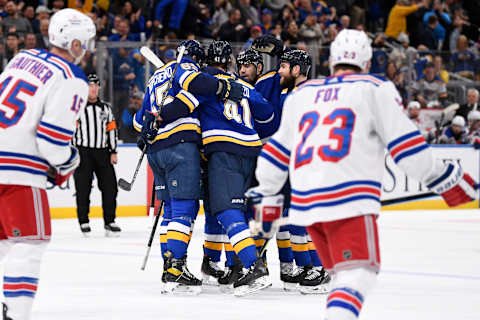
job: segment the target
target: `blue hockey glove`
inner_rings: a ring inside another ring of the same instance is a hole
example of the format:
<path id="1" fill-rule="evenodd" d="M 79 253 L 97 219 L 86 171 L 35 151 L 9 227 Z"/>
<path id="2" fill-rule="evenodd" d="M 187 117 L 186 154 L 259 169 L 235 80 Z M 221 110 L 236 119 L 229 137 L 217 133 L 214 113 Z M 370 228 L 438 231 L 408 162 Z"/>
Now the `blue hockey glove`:
<path id="1" fill-rule="evenodd" d="M 283 206 L 284 198 L 281 194 L 273 196 L 263 196 L 257 193 L 252 189 L 246 192 L 247 202 L 254 207 L 254 219 L 249 222 L 249 228 L 253 235 L 259 235 L 264 238 L 272 238 L 281 226 L 287 224 L 288 217 L 283 215 Z"/>
<path id="2" fill-rule="evenodd" d="M 282 41 L 270 34 L 266 34 L 255 39 L 252 44 L 252 49 L 262 53 L 265 53 L 271 56 L 275 56 L 280 57 L 284 50 L 284 45 Z"/>
<path id="3" fill-rule="evenodd" d="M 221 100 L 230 100 L 234 102 L 239 102 L 243 97 L 243 86 L 232 79 L 218 79 L 218 86 L 216 94 Z"/>
<path id="4" fill-rule="evenodd" d="M 149 144 L 153 143 L 154 140 L 157 135 L 158 131 L 156 124 L 155 125 L 156 114 L 149 112 L 145 112 L 145 114 L 141 132 L 141 136 L 144 141 L 145 142 Z"/>
<path id="5" fill-rule="evenodd" d="M 50 167 L 47 172 L 47 180 L 54 185 L 60 186 L 66 181 L 68 180 L 80 163 L 80 159 L 78 151 L 74 146 L 70 146 L 71 150 L 71 154 L 68 160 L 64 163 L 60 165 L 55 167 L 51 166 Z"/>
<path id="6" fill-rule="evenodd" d="M 147 148 L 147 150 L 150 144 L 146 141 L 144 137 L 140 136 L 138 136 L 137 139 L 136 144 L 137 142 L 137 146 L 142 152 L 146 146 Z"/>

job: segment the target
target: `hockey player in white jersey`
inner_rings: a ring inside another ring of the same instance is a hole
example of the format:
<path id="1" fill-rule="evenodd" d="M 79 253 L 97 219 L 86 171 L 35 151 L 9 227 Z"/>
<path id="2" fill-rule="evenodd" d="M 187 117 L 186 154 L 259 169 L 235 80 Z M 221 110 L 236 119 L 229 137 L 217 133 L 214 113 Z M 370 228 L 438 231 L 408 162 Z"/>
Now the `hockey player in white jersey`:
<path id="1" fill-rule="evenodd" d="M 368 38 L 363 32 L 346 29 L 340 32 L 331 46 L 330 66 L 333 76 L 325 79 L 308 81 L 286 98 L 280 128 L 263 149 L 258 160 L 256 174 L 260 185 L 246 192 L 248 197 L 257 197 L 262 200 L 257 209 L 264 221 L 272 221 L 272 212 L 280 212 L 269 207 L 262 208 L 262 204 L 277 194 L 289 174 L 292 190 L 292 194 L 289 223 L 306 226 L 326 270 L 334 276 L 327 301 L 326 319 L 331 320 L 357 320 L 367 294 L 374 283 L 380 267 L 380 258 L 376 218 L 380 210 L 381 185 L 385 147 L 399 167 L 443 197 L 449 206 L 455 206 L 476 199 L 478 187 L 472 178 L 455 162 L 445 162 L 434 158 L 431 149 L 413 123 L 403 114 L 400 96 L 391 82 L 367 73 L 372 53 Z"/>
<path id="2" fill-rule="evenodd" d="M 64 9 L 52 16 L 49 27 L 49 41 L 52 46 L 51 52 L 33 49 L 22 51 L 11 59 L 0 77 L 0 208 L 0 255 L 4 260 L 3 293 L 5 297 L 2 319 L 19 320 L 29 319 L 33 302 L 38 287 L 41 258 L 51 237 L 51 226 L 49 206 L 46 192 L 47 172 L 51 182 L 60 185 L 67 180 L 79 163 L 78 151 L 70 145 L 78 111 L 86 104 L 88 91 L 87 81 L 82 70 L 73 63 L 80 61 L 95 34 L 95 26 L 89 17 L 73 9 Z"/>

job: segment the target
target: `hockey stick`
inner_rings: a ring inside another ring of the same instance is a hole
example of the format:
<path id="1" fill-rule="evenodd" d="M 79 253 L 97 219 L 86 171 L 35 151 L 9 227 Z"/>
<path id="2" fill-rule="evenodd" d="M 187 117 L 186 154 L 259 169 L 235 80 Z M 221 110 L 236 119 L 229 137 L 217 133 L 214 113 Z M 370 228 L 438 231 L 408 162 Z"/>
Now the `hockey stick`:
<path id="1" fill-rule="evenodd" d="M 398 198 L 391 199 L 385 200 L 381 200 L 381 205 L 383 206 L 388 205 L 392 205 L 398 203 L 410 201 L 423 199 L 432 197 L 437 195 L 436 193 L 430 192 L 428 193 L 420 194 L 409 196 Z"/>
<path id="2" fill-rule="evenodd" d="M 141 53 L 143 57 L 151 63 L 157 68 L 159 68 L 165 65 L 165 64 L 150 48 L 146 46 L 142 46 L 140 49 L 140 53 Z"/>
<path id="3" fill-rule="evenodd" d="M 154 123 L 154 127 L 159 118 L 160 112 L 164 104 L 166 98 L 171 87 L 172 87 L 172 83 L 179 65 L 182 59 L 185 50 L 185 46 L 179 47 L 179 52 L 177 58 L 175 67 L 169 80 L 167 86 L 166 90 L 163 91 L 162 95 L 162 99 L 158 109 L 158 112 L 155 118 Z M 142 162 L 147 149 L 147 145 L 145 145 L 143 149 L 131 182 L 126 181 L 122 177 L 118 182 L 118 186 L 122 189 L 126 191 L 130 191 L 135 180 Z"/>
<path id="4" fill-rule="evenodd" d="M 158 210 L 157 215 L 155 218 L 154 222 L 150 236 L 147 246 L 147 250 L 142 264 L 141 269 L 142 271 L 145 270 L 145 269 L 147 262 L 151 249 L 156 230 L 160 216 L 161 211 L 164 205 L 164 201 L 162 200 Z"/>

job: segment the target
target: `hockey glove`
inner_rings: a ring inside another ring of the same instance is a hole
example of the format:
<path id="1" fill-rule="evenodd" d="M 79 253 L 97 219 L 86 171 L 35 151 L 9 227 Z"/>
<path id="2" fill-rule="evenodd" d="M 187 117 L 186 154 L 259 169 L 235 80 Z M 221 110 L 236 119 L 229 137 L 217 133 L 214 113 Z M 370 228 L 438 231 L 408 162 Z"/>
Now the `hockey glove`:
<path id="1" fill-rule="evenodd" d="M 473 148 L 477 150 L 480 149 L 480 137 L 476 137 L 473 142 Z"/>
<path id="2" fill-rule="evenodd" d="M 146 112 L 145 114 L 141 132 L 141 136 L 145 143 L 151 144 L 154 140 L 157 135 L 158 131 L 156 123 L 155 125 L 156 114 L 151 112 Z"/>
<path id="3" fill-rule="evenodd" d="M 234 102 L 239 102 L 243 97 L 243 86 L 232 79 L 218 79 L 218 86 L 216 94 L 221 100 L 230 100 Z"/>
<path id="4" fill-rule="evenodd" d="M 464 173 L 460 165 L 455 162 L 447 162 L 445 169 L 441 176 L 437 178 L 433 181 L 427 184 L 427 187 L 436 193 L 441 195 L 449 207 L 453 207 L 475 200 L 478 195 L 478 184 L 473 180 L 469 174 Z"/>
<path id="5" fill-rule="evenodd" d="M 253 191 L 247 191 L 246 195 L 247 197 L 247 203 L 254 206 L 254 219 L 249 222 L 249 227 L 251 232 L 254 236 L 259 235 L 264 238 L 268 239 L 272 238 L 281 226 L 287 224 L 288 217 L 283 217 L 283 204 L 284 198 L 281 194 L 273 196 L 269 196 L 265 197 Z"/>
<path id="6" fill-rule="evenodd" d="M 68 180 L 70 176 L 74 173 L 75 169 L 80 165 L 80 159 L 77 148 L 71 146 L 71 154 L 68 160 L 64 164 L 54 167 L 51 166 L 47 172 L 47 180 L 54 185 L 60 186 L 66 181 Z"/>
<path id="7" fill-rule="evenodd" d="M 280 57 L 284 50 L 284 45 L 282 41 L 276 38 L 270 34 L 266 34 L 268 35 L 261 36 L 255 39 L 252 44 L 252 49 L 262 53 L 265 53 L 273 57 L 274 56 Z"/>

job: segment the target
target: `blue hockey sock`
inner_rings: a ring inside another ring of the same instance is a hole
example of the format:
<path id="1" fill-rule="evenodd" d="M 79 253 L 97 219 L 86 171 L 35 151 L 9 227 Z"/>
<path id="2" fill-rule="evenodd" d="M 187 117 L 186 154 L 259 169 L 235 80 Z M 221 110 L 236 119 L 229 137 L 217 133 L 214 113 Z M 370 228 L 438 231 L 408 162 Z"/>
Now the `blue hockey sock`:
<path id="1" fill-rule="evenodd" d="M 212 261 L 216 262 L 220 261 L 220 258 L 223 246 L 223 242 L 225 238 L 225 234 L 223 228 L 219 222 L 218 222 L 217 218 L 208 212 L 205 212 L 205 222 L 204 231 L 205 239 L 203 248 L 204 250 L 204 254 L 209 257 Z"/>
<path id="2" fill-rule="evenodd" d="M 308 246 L 309 251 L 311 259 L 312 265 L 315 267 L 321 267 L 323 266 L 316 250 L 316 248 L 313 242 L 310 237 L 311 236 L 307 236 Z"/>
<path id="3" fill-rule="evenodd" d="M 297 266 L 306 266 L 311 264 L 311 259 L 310 254 L 308 249 L 307 232 L 305 227 L 290 225 L 289 228 L 291 235 L 291 244 L 294 258 Z"/>
<path id="4" fill-rule="evenodd" d="M 196 200 L 185 200 L 173 198 L 171 199 L 172 215 L 172 219 L 168 225 L 167 238 L 167 249 L 172 252 L 174 258 L 179 259 L 186 255 L 188 245 L 190 238 L 191 225 L 195 216 Z"/>
<path id="5" fill-rule="evenodd" d="M 293 253 L 291 245 L 290 238 L 291 236 L 289 231 L 288 226 L 282 226 L 276 234 L 276 240 L 278 249 L 279 257 L 280 262 L 284 262 L 289 263 L 293 262 L 294 256 L 293 258 Z"/>
<path id="6" fill-rule="evenodd" d="M 229 209 L 223 211 L 217 215 L 217 218 L 225 229 L 235 252 L 238 256 L 245 268 L 249 268 L 257 259 L 256 254 L 256 248 L 255 243 L 251 236 L 242 211 L 237 209 Z"/>
<path id="7" fill-rule="evenodd" d="M 162 258 L 167 250 L 167 233 L 168 225 L 171 220 L 172 213 L 171 208 L 171 204 L 170 200 L 166 200 L 164 201 L 163 210 L 162 221 L 161 221 L 159 230 L 160 236 L 160 247 L 162 256 Z"/>

